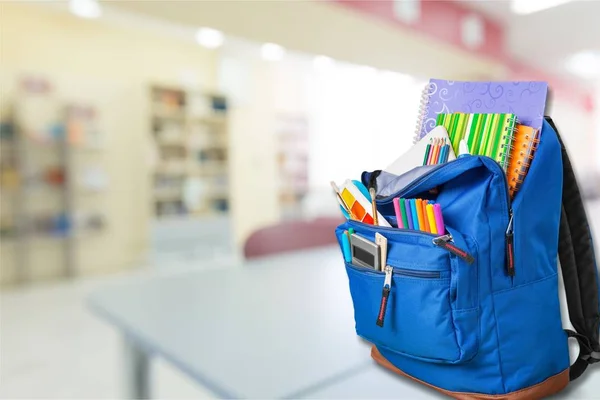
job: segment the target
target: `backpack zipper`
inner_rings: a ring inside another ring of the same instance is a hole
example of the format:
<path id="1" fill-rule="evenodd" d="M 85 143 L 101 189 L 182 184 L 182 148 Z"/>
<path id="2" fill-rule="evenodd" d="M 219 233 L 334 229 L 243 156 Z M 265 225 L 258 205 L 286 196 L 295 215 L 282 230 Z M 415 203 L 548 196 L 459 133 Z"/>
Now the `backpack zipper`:
<path id="1" fill-rule="evenodd" d="M 507 267 L 507 272 L 510 277 L 515 276 L 514 248 L 513 235 L 513 213 L 511 208 L 510 213 L 510 217 L 508 226 L 506 232 L 506 245 Z"/>
<path id="2" fill-rule="evenodd" d="M 380 306 L 376 323 L 380 327 L 384 327 L 384 322 L 386 311 L 391 290 L 393 268 L 389 265 L 385 267 L 385 277 L 383 286 L 382 295 Z"/>
<path id="3" fill-rule="evenodd" d="M 464 250 L 457 247 L 450 242 L 453 240 L 452 235 L 448 234 L 433 239 L 433 244 L 450 252 L 469 264 L 471 264 L 474 262 L 474 258 L 471 254 Z"/>

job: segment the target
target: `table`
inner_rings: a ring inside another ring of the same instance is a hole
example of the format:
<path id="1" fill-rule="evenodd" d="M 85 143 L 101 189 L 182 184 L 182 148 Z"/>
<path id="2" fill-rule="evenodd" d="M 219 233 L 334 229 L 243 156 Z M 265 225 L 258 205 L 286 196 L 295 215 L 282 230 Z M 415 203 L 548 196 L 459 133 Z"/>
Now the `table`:
<path id="1" fill-rule="evenodd" d="M 162 357 L 219 396 L 227 398 L 243 397 L 262 398 L 300 397 L 323 386 L 340 380 L 371 364 L 369 345 L 358 338 L 354 331 L 353 309 L 339 248 L 326 248 L 268 258 L 225 269 L 191 271 L 164 276 L 156 276 L 119 283 L 93 293 L 88 301 L 92 310 L 118 328 L 122 334 L 125 346 L 124 357 L 127 396 L 131 398 L 150 398 L 149 360 L 153 355 Z"/>

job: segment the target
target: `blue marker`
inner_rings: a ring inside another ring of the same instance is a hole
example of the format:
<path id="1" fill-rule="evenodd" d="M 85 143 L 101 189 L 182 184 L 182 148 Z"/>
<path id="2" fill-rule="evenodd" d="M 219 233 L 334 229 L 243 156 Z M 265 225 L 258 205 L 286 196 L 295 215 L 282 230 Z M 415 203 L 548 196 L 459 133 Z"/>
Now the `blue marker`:
<path id="1" fill-rule="evenodd" d="M 342 235 L 342 249 L 344 258 L 347 263 L 351 263 L 352 259 L 351 249 L 349 235 L 348 231 L 344 231 Z"/>
<path id="2" fill-rule="evenodd" d="M 420 229 L 418 218 L 418 215 L 416 207 L 416 203 L 415 199 L 412 199 L 408 201 L 410 204 L 413 221 L 413 229 L 418 230 Z"/>

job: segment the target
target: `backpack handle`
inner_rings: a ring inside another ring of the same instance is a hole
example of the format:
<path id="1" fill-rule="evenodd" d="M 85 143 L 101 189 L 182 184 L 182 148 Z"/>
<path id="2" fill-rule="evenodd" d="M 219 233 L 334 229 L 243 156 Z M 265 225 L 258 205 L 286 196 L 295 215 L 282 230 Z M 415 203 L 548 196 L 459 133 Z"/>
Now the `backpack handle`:
<path id="1" fill-rule="evenodd" d="M 556 133 L 561 147 L 563 170 L 563 184 L 562 205 L 559 235 L 559 256 L 564 283 L 570 320 L 577 332 L 570 330 L 566 330 L 567 336 L 576 338 L 580 347 L 580 352 L 576 361 L 570 368 L 570 380 L 573 381 L 583 374 L 589 365 L 600 361 L 600 299 L 598 291 L 599 282 L 592 238 L 583 202 L 576 178 L 567 151 L 554 123 L 550 117 L 545 117 L 546 121 Z"/>

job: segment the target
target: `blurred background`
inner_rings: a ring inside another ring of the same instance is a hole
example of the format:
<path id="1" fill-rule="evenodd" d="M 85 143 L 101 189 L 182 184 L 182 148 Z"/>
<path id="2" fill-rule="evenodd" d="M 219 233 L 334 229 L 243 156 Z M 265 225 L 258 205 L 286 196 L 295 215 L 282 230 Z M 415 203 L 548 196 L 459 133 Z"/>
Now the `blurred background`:
<path id="1" fill-rule="evenodd" d="M 97 373 L 112 370 L 119 355 L 117 333 L 89 313 L 84 304 L 86 294 L 102 283 L 127 276 L 169 272 L 188 268 L 226 267 L 265 253 L 259 237 L 266 227 L 311 225 L 329 233 L 341 217 L 328 182 L 360 177 L 362 171 L 384 168 L 411 146 L 422 92 L 429 77 L 462 80 L 547 80 L 552 90 L 546 113 L 554 118 L 569 150 L 585 196 L 591 223 L 600 238 L 600 24 L 600 2 L 555 0 L 469 1 L 346 1 L 293 2 L 281 1 L 100 2 L 92 0 L 18 2 L 0 2 L 0 155 L 1 359 L 0 394 L 4 397 L 120 397 L 117 374 Z M 158 397 L 210 397 L 211 393 L 163 364 L 155 375 Z M 296 248 L 331 244 L 334 237 L 300 242 Z"/>

